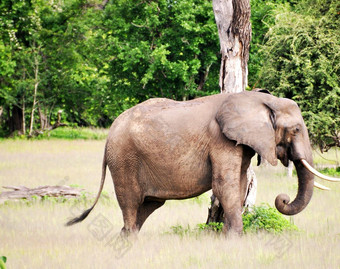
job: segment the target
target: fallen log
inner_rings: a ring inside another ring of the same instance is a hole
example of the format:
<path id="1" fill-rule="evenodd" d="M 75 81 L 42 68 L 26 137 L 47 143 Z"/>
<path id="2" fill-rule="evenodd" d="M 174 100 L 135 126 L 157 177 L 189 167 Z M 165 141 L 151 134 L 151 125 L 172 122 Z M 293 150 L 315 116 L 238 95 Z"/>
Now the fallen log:
<path id="1" fill-rule="evenodd" d="M 48 197 L 59 197 L 72 198 L 80 196 L 83 189 L 75 188 L 68 186 L 40 186 L 36 188 L 30 188 L 23 186 L 3 186 L 4 189 L 10 189 L 13 191 L 7 191 L 0 193 L 0 203 L 1 203 L 7 200 L 18 199 L 25 199 L 30 200 L 34 196 L 42 198 L 47 196 Z"/>

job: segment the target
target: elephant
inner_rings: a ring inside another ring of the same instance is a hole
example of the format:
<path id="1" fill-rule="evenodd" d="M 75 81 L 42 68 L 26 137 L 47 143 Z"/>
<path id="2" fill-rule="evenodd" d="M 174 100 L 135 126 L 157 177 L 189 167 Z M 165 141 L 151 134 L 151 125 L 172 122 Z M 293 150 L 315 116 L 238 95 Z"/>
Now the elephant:
<path id="1" fill-rule="evenodd" d="M 279 98 L 260 90 L 226 94 L 218 94 L 185 101 L 176 101 L 164 98 L 153 98 L 135 106 L 122 113 L 111 125 L 105 147 L 100 188 L 93 206 L 77 217 L 69 221 L 66 225 L 72 225 L 85 219 L 97 203 L 104 184 L 107 165 L 110 170 L 117 199 L 122 212 L 124 223 L 121 234 L 138 233 L 148 216 L 170 199 L 185 199 L 195 197 L 211 189 L 222 205 L 224 212 L 224 234 L 242 234 L 243 229 L 242 216 L 242 208 L 247 186 L 247 170 L 255 153 L 275 167 L 279 160 L 287 167 L 289 160 L 294 162 L 298 177 L 298 189 L 296 197 L 291 203 L 287 194 L 281 194 L 276 197 L 275 205 L 279 212 L 288 215 L 293 215 L 302 211 L 312 198 L 314 183 L 312 151 L 307 130 L 298 105 L 290 99 Z M 318 183 L 319 188 L 327 188 Z"/>

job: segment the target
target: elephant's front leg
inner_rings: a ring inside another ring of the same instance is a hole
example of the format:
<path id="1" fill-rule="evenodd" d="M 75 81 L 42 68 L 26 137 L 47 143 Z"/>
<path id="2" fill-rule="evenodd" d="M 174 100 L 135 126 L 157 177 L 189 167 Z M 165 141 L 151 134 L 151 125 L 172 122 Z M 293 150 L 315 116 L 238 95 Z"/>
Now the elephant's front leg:
<path id="1" fill-rule="evenodd" d="M 242 213 L 242 201 L 244 197 L 240 197 L 245 193 L 243 189 L 245 185 L 241 181 L 247 179 L 241 176 L 241 172 L 242 160 L 240 155 L 238 159 L 239 152 L 236 151 L 231 159 L 229 155 L 224 158 L 220 157 L 217 162 L 213 162 L 213 175 L 212 186 L 213 194 L 217 197 L 221 204 L 223 208 L 224 212 L 224 223 L 223 232 L 226 234 L 242 234 L 243 230 Z"/>
<path id="2" fill-rule="evenodd" d="M 240 203 L 241 198 L 240 197 L 240 188 L 239 179 L 231 178 L 227 175 L 225 176 L 227 177 L 213 178 L 212 189 L 214 194 L 218 199 L 223 207 L 224 213 L 224 222 L 223 233 L 227 234 L 232 233 L 242 234 L 243 229 L 242 214 L 242 209 Z"/>

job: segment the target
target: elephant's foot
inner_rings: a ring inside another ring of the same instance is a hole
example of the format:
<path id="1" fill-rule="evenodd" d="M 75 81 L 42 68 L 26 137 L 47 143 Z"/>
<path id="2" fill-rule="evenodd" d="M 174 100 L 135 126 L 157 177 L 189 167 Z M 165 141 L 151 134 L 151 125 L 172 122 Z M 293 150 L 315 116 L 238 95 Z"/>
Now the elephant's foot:
<path id="1" fill-rule="evenodd" d="M 130 238 L 137 238 L 137 235 L 139 231 L 140 230 L 136 227 L 128 229 L 124 227 L 121 230 L 120 235 L 121 237 Z"/>
<path id="2" fill-rule="evenodd" d="M 240 237 L 243 233 L 243 228 L 242 215 L 236 216 L 235 217 L 236 213 L 233 217 L 231 216 L 230 215 L 234 215 L 233 214 L 229 214 L 229 215 L 229 218 L 227 214 L 225 214 L 224 224 L 222 232 L 227 236 L 225 237 L 229 238 Z"/>

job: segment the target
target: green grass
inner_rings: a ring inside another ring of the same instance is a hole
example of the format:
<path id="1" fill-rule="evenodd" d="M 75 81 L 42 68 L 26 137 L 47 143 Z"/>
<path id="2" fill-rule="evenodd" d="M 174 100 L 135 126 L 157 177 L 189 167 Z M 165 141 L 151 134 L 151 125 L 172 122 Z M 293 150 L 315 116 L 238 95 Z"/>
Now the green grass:
<path id="1" fill-rule="evenodd" d="M 334 168 L 332 167 L 328 167 L 321 169 L 316 169 L 323 174 L 335 177 L 340 177 L 340 166 L 338 166 Z M 296 177 L 297 174 L 296 170 L 294 168 L 293 173 Z"/>
<path id="2" fill-rule="evenodd" d="M 109 129 L 99 128 L 77 127 L 60 127 L 50 131 L 46 131 L 43 133 L 31 138 L 27 138 L 26 136 L 20 135 L 15 135 L 12 137 L 7 139 L 1 138 L 2 141 L 8 140 L 25 140 L 27 139 L 32 140 L 55 139 L 77 140 L 81 139 L 82 140 L 103 140 L 107 137 Z"/>
<path id="3" fill-rule="evenodd" d="M 214 234 L 217 235 L 221 233 L 223 227 L 223 223 L 216 222 L 212 222 L 208 224 L 202 223 L 196 224 L 193 228 L 189 225 L 184 226 L 177 224 L 179 225 L 174 225 L 170 227 L 170 231 L 165 232 L 165 234 L 172 235 L 177 235 L 181 237 L 181 238 L 187 236 L 196 237 L 196 238 L 202 235 L 203 234 L 208 233 L 212 235 Z"/>
<path id="4" fill-rule="evenodd" d="M 218 233 L 222 231 L 224 224 L 220 222 L 211 222 L 207 224 L 205 223 L 199 224 L 197 225 L 197 229 L 200 231 L 217 232 Z"/>
<path id="5" fill-rule="evenodd" d="M 317 167 L 322 166 L 320 167 L 327 166 L 339 166 L 340 162 L 340 153 L 339 149 L 335 148 L 333 148 L 328 151 L 323 153 L 323 154 L 318 150 L 314 150 L 313 153 L 313 157 L 314 165 Z"/>
<path id="6" fill-rule="evenodd" d="M 108 133 L 108 129 L 88 128 L 76 128 L 64 127 L 62 128 L 58 128 L 51 131 L 46 134 L 43 135 L 44 138 L 50 138 L 67 139 L 74 140 L 72 139 L 97 140 L 101 140 L 106 139 Z"/>

